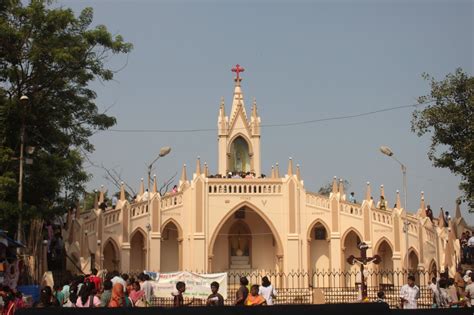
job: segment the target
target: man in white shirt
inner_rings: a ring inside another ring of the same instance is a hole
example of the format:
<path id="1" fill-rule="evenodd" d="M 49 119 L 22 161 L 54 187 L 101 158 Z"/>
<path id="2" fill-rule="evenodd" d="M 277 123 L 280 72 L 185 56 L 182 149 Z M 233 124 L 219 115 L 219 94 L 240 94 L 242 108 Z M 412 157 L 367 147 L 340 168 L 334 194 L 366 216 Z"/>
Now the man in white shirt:
<path id="1" fill-rule="evenodd" d="M 466 296 L 468 299 L 469 304 L 470 302 L 470 306 L 474 305 L 474 274 L 472 273 L 470 273 L 470 280 L 467 285 L 465 289 Z"/>
<path id="2" fill-rule="evenodd" d="M 146 274 L 142 273 L 138 276 L 138 278 L 140 282 L 140 289 L 144 291 L 145 293 L 145 298 L 147 302 L 148 306 L 151 302 L 151 300 L 154 294 L 153 285 L 150 281 L 150 276 Z"/>
<path id="3" fill-rule="evenodd" d="M 126 288 L 127 286 L 126 282 L 120 275 L 118 271 L 113 271 L 113 273 L 114 277 L 111 280 L 111 281 L 114 286 L 117 282 L 118 283 L 122 284 L 124 292 L 126 292 Z"/>
<path id="4" fill-rule="evenodd" d="M 433 277 L 431 282 L 428 287 L 432 291 L 433 297 L 433 306 L 435 307 L 439 307 L 440 303 L 440 294 L 438 286 L 436 277 Z"/>
<path id="5" fill-rule="evenodd" d="M 408 279 L 408 284 L 403 285 L 400 292 L 400 297 L 403 309 L 417 309 L 417 300 L 420 296 L 420 292 L 419 288 L 415 285 L 415 277 L 413 276 L 409 276 Z"/>

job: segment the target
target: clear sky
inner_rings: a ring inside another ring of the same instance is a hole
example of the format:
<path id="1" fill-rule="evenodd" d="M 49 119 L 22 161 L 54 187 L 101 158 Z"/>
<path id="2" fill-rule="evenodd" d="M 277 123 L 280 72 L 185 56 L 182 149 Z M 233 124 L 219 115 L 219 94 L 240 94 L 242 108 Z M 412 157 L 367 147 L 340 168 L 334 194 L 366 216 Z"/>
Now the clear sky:
<path id="1" fill-rule="evenodd" d="M 220 97 L 225 97 L 227 114 L 230 109 L 233 86 L 232 66 L 238 63 L 244 67 L 242 86 L 248 111 L 254 96 L 263 124 L 282 123 L 354 114 L 416 103 L 417 97 L 429 93 L 429 84 L 420 77 L 424 71 L 440 79 L 460 66 L 472 76 L 474 41 L 474 6 L 472 1 L 214 1 L 73 1 L 59 0 L 59 4 L 78 11 L 87 6 L 94 7 L 94 24 L 105 24 L 113 34 L 120 34 L 135 47 L 128 57 L 113 57 L 108 65 L 115 69 L 123 68 L 112 82 L 94 84 L 100 109 L 113 105 L 107 112 L 117 118 L 118 122 L 114 129 L 175 129 L 216 128 Z M 399 164 L 379 152 L 379 145 L 388 145 L 408 168 L 408 207 L 412 212 L 419 207 L 421 190 L 437 216 L 441 206 L 453 212 L 456 197 L 460 195 L 457 185 L 460 180 L 445 169 L 433 168 L 426 154 L 430 141 L 429 137 L 419 138 L 410 131 L 411 109 L 403 109 L 357 118 L 289 127 L 262 128 L 262 171 L 268 174 L 272 164 L 279 161 L 281 171 L 286 171 L 288 156 L 301 165 L 306 190 L 316 191 L 335 176 L 347 179 L 358 200 L 363 198 L 367 180 L 371 182 L 374 197 L 378 200 L 378 186 L 384 184 L 389 204 L 394 204 L 395 191 L 402 188 L 402 178 Z M 121 172 L 124 180 L 138 189 L 140 178 L 146 176 L 146 166 L 158 154 L 160 146 L 171 145 L 171 154 L 159 161 L 155 170 L 160 181 L 180 171 L 183 163 L 188 164 L 188 175 L 194 171 L 197 156 L 208 163 L 213 174 L 217 168 L 217 136 L 215 131 L 194 133 L 123 133 L 108 131 L 96 134 L 92 140 L 96 149 L 89 159 Z M 88 186 L 92 190 L 103 184 L 113 191 L 114 187 L 103 178 L 104 174 L 100 168 L 88 167 L 93 176 Z M 467 213 L 467 221 L 473 225 L 474 218 Z"/>

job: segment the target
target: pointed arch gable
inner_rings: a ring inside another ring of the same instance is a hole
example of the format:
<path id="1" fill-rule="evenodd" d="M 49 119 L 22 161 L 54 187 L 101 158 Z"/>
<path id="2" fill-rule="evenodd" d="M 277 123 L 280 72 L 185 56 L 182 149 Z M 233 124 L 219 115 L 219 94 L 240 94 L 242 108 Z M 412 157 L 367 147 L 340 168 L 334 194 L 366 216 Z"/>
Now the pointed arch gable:
<path id="1" fill-rule="evenodd" d="M 434 258 L 432 259 L 431 260 L 428 266 L 429 266 L 429 267 L 428 271 L 431 272 L 434 270 L 437 272 L 438 270 L 438 265 L 435 259 Z M 432 268 L 435 267 L 437 268 Z"/>
<path id="2" fill-rule="evenodd" d="M 314 228 L 317 224 L 321 224 L 326 230 L 328 239 L 330 236 L 330 230 L 327 224 L 322 219 L 318 218 L 319 219 L 316 219 L 310 224 L 308 229 L 307 232 L 307 239 L 309 240 L 312 238 L 311 235 Z"/>
<path id="3" fill-rule="evenodd" d="M 237 132 L 236 134 L 232 136 L 232 138 L 228 141 L 226 150 L 228 154 L 230 152 L 231 148 L 232 145 L 235 140 L 240 137 L 245 140 L 249 148 L 249 154 L 252 155 L 253 153 L 253 148 L 252 143 L 248 137 L 248 136 L 244 134 L 241 132 Z"/>
<path id="4" fill-rule="evenodd" d="M 183 232 L 181 227 L 179 223 L 173 218 L 169 218 L 163 223 L 161 229 L 161 233 L 164 233 L 164 231 L 167 226 L 167 225 L 171 223 L 176 226 L 178 235 L 178 238 L 182 238 L 183 236 Z"/>
<path id="5" fill-rule="evenodd" d="M 407 251 L 408 256 L 412 253 L 410 252 L 414 252 L 414 253 L 417 257 L 418 261 L 420 261 L 420 256 L 417 249 L 415 247 L 411 246 L 412 247 L 409 247 L 408 253 Z"/>
<path id="6" fill-rule="evenodd" d="M 114 249 L 115 257 L 116 260 L 119 260 L 120 258 L 120 252 L 119 247 L 116 241 L 111 237 L 109 237 L 104 243 L 102 247 L 102 255 L 104 254 L 104 250 L 107 246 L 110 243 Z"/>
<path id="7" fill-rule="evenodd" d="M 240 116 L 242 120 L 245 127 L 245 129 L 250 136 L 251 133 L 250 128 L 248 124 L 248 119 L 245 112 L 244 111 L 244 104 L 241 104 L 243 105 L 239 108 L 238 109 L 237 113 L 233 115 L 229 124 L 229 129 L 230 131 L 234 130 L 236 124 L 239 117 Z M 232 112 L 231 115 L 233 114 Z"/>
<path id="8" fill-rule="evenodd" d="M 243 201 L 237 205 L 232 208 L 219 222 L 216 226 L 216 228 L 211 238 L 209 243 L 208 250 L 209 255 L 212 255 L 215 242 L 220 231 L 220 229 L 225 223 L 236 211 L 243 207 L 248 207 L 261 217 L 262 220 L 267 224 L 271 231 L 276 242 L 277 248 L 277 255 L 283 255 L 283 247 L 281 239 L 279 234 L 277 230 L 271 221 L 258 207 L 247 201 Z"/>
<path id="9" fill-rule="evenodd" d="M 147 233 L 145 233 L 145 232 L 141 227 L 137 227 L 131 234 L 130 236 L 130 240 L 132 240 L 135 236 L 137 233 L 142 235 L 142 236 L 145 241 L 147 237 Z"/>
<path id="10" fill-rule="evenodd" d="M 364 240 L 361 233 L 356 229 L 351 227 L 352 228 L 350 228 L 346 230 L 341 238 L 341 245 L 344 246 L 345 241 L 347 236 L 348 236 L 351 231 L 355 233 L 359 238 L 362 243 Z"/>
<path id="11" fill-rule="evenodd" d="M 386 242 L 390 248 L 393 254 L 394 250 L 394 247 L 392 243 L 391 243 L 389 239 L 384 236 L 379 239 L 374 247 L 374 253 L 377 253 L 379 249 L 383 242 Z"/>

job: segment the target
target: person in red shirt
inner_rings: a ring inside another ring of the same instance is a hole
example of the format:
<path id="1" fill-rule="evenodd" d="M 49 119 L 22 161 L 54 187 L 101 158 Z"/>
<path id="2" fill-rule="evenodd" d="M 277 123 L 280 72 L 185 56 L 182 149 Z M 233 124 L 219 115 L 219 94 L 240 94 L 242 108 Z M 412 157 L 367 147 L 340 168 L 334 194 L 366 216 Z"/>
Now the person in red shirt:
<path id="1" fill-rule="evenodd" d="M 102 283 L 102 279 L 101 278 L 97 276 L 98 272 L 99 271 L 95 268 L 92 268 L 91 270 L 91 274 L 89 278 L 89 281 L 94 283 L 96 290 L 99 292 L 101 288 Z"/>

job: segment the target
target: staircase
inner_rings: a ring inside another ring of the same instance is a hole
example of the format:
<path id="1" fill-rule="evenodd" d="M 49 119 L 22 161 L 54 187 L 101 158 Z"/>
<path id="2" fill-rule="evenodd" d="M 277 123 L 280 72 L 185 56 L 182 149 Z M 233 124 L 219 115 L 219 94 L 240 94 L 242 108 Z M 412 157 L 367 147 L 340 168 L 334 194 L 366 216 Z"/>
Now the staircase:
<path id="1" fill-rule="evenodd" d="M 231 256 L 230 263 L 230 269 L 233 270 L 250 270 L 251 268 L 250 261 L 250 257 L 248 256 Z"/>

